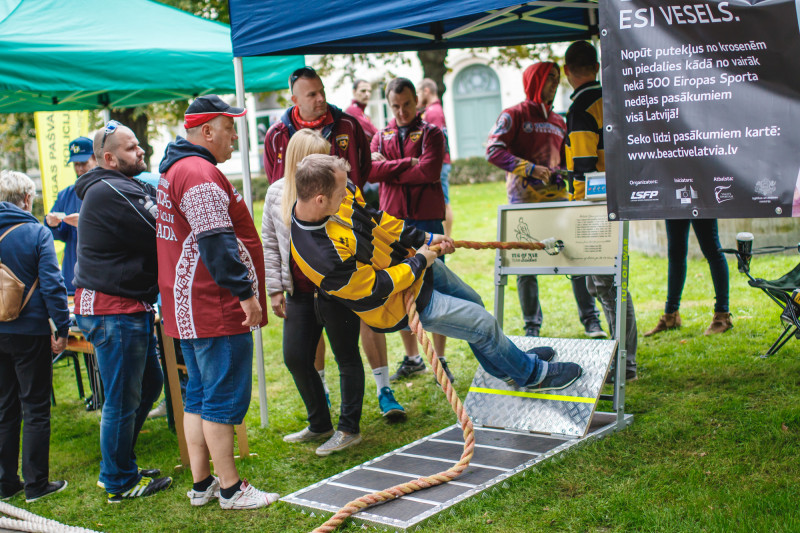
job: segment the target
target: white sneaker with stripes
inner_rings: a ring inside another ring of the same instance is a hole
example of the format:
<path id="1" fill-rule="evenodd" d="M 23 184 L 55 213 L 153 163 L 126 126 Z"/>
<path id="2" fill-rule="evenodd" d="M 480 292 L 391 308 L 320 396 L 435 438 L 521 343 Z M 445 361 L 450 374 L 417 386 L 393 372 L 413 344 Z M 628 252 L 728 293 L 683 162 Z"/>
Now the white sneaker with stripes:
<path id="1" fill-rule="evenodd" d="M 220 494 L 219 498 L 220 508 L 228 510 L 241 510 L 254 509 L 267 506 L 273 503 L 279 499 L 280 495 L 276 493 L 268 493 L 255 488 L 245 480 L 242 480 L 239 490 L 230 498 L 225 498 Z"/>

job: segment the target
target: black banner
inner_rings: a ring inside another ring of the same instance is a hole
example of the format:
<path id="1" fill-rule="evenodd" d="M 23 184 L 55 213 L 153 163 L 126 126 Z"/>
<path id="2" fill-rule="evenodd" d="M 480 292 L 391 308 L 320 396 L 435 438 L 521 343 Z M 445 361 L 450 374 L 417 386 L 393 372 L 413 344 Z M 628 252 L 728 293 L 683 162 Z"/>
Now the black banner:
<path id="1" fill-rule="evenodd" d="M 742 218 L 792 216 L 800 216 L 800 47 L 799 14 L 795 0 L 755 0 L 690 2 L 654 0 L 604 0 L 600 2 L 606 162 L 609 219 Z"/>

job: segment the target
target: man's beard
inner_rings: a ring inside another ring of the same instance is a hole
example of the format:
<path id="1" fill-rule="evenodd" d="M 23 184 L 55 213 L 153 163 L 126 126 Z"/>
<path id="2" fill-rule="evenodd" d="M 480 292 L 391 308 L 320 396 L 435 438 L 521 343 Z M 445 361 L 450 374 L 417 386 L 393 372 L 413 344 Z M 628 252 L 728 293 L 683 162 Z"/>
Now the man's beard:
<path id="1" fill-rule="evenodd" d="M 118 162 L 118 171 L 124 175 L 128 177 L 133 177 L 145 171 L 147 167 L 146 166 L 143 160 L 137 160 L 134 164 L 130 165 L 120 160 Z"/>

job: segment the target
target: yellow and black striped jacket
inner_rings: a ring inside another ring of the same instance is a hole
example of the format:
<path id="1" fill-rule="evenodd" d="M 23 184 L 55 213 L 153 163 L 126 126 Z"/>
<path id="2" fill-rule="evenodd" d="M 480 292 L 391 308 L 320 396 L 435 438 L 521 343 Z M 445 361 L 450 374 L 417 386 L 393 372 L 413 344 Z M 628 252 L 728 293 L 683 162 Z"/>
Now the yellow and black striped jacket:
<path id="1" fill-rule="evenodd" d="M 292 257 L 305 275 L 326 294 L 335 298 L 351 309 L 371 327 L 377 331 L 388 332 L 404 328 L 408 324 L 402 293 L 410 286 L 415 293 L 417 308 L 422 311 L 429 301 L 432 291 L 432 281 L 423 256 L 414 254 L 414 249 L 424 244 L 425 233 L 410 226 L 403 221 L 367 206 L 359 190 L 351 183 L 347 183 L 348 192 L 337 214 L 322 221 L 313 223 L 297 220 L 293 215 L 291 229 L 291 249 Z"/>
<path id="2" fill-rule="evenodd" d="M 578 88 L 571 96 L 573 102 L 569 109 L 567 116 L 567 125 L 568 135 L 565 149 L 567 167 L 573 182 L 570 200 L 582 200 L 585 196 L 585 173 L 605 170 L 603 135 L 603 112 L 602 89 L 599 82 L 594 81 L 585 84 Z"/>

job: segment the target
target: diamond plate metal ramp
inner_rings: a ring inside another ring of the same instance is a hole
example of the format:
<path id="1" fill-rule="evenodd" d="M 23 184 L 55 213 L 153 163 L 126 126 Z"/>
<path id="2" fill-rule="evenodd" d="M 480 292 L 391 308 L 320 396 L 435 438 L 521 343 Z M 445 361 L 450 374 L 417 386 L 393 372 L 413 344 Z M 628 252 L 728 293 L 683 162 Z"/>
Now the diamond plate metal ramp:
<path id="1" fill-rule="evenodd" d="M 586 434 L 616 347 L 616 341 L 612 340 L 517 337 L 511 336 L 511 340 L 523 350 L 539 346 L 551 346 L 557 351 L 554 362 L 574 362 L 580 364 L 583 370 L 581 377 L 569 387 L 561 390 L 536 393 L 510 386 L 488 374 L 478 367 L 464 404 L 475 426 L 485 426 L 532 432 L 582 437 Z"/>
<path id="2" fill-rule="evenodd" d="M 584 367 L 584 373 L 575 385 L 554 394 L 538 393 L 532 398 L 524 391 L 510 387 L 478 369 L 465 403 L 475 423 L 475 454 L 467 470 L 456 480 L 369 508 L 352 516 L 353 521 L 384 531 L 422 531 L 426 521 L 447 518 L 450 509 L 461 501 L 479 494 L 532 467 L 589 440 L 603 436 L 618 429 L 616 414 L 593 412 L 615 347 L 615 341 L 511 337 L 523 350 L 538 345 L 553 345 L 557 351 L 556 361 L 576 361 Z M 320 518 L 320 522 L 349 502 L 361 496 L 446 469 L 458 460 L 463 448 L 463 435 L 459 425 L 455 424 L 431 435 L 286 496 L 281 500 Z M 632 422 L 632 415 L 624 415 L 624 426 Z"/>

